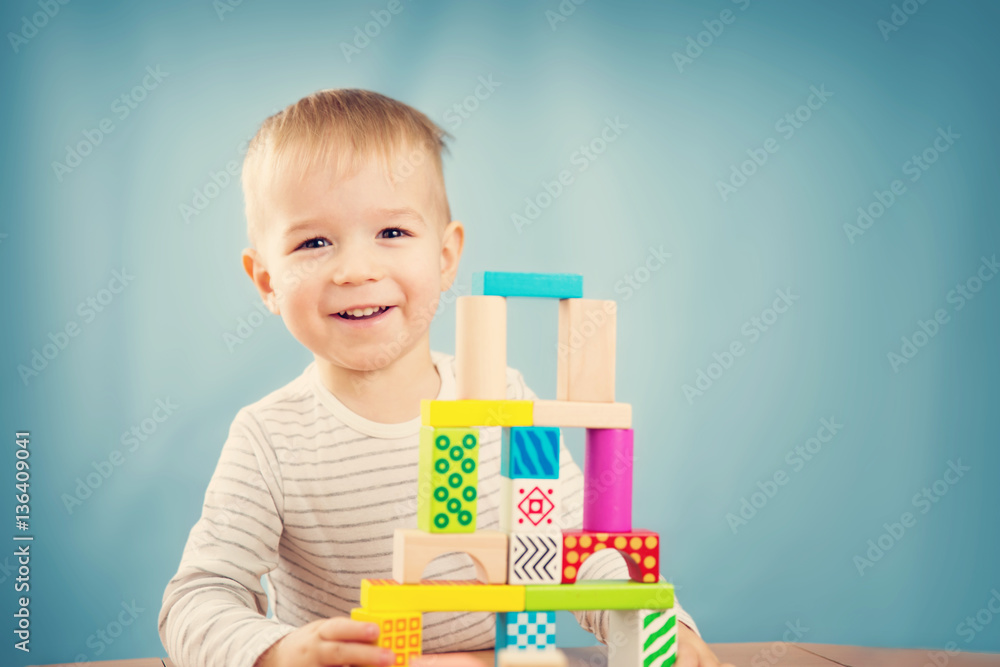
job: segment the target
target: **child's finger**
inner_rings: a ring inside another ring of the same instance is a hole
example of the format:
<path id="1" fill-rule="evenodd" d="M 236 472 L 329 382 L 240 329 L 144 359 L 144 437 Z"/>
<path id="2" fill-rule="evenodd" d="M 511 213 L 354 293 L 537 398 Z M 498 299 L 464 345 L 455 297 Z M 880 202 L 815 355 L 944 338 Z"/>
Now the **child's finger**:
<path id="1" fill-rule="evenodd" d="M 361 642 L 371 643 L 377 638 L 379 631 L 378 625 L 370 622 L 355 621 L 344 617 L 338 617 L 329 619 L 321 623 L 317 629 L 320 639 L 338 641 Z"/>
<path id="2" fill-rule="evenodd" d="M 319 650 L 320 663 L 324 665 L 359 665 L 381 667 L 388 667 L 395 663 L 395 654 L 390 650 L 381 648 L 373 645 L 354 642 L 336 641 L 322 641 Z"/>

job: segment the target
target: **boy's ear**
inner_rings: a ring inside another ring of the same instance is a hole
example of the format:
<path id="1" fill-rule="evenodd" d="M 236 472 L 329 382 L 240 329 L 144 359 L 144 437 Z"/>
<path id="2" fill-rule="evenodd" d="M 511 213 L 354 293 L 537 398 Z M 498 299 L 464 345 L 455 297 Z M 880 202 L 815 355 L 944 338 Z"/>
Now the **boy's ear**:
<path id="1" fill-rule="evenodd" d="M 464 244 L 464 228 L 461 222 L 456 220 L 449 223 L 443 232 L 441 255 L 441 292 L 446 291 L 451 288 L 456 276 L 459 263 Z"/>
<path id="2" fill-rule="evenodd" d="M 275 315 L 280 315 L 277 295 L 271 284 L 270 274 L 266 269 L 261 256 L 254 248 L 246 248 L 242 254 L 242 261 L 244 269 L 254 284 L 268 309 Z"/>

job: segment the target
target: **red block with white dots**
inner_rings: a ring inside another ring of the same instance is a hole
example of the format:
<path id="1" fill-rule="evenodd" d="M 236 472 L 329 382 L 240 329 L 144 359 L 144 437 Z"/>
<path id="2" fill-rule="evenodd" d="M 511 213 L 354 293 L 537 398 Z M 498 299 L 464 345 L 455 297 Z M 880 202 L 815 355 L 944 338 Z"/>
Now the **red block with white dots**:
<path id="1" fill-rule="evenodd" d="M 581 530 L 563 530 L 562 575 L 562 584 L 575 583 L 581 565 L 591 554 L 604 549 L 615 549 L 623 555 L 628 566 L 630 579 L 644 583 L 654 583 L 659 581 L 659 537 L 656 532 L 645 530 L 635 530 L 623 532 L 600 533 Z"/>
<path id="2" fill-rule="evenodd" d="M 558 533 L 561 527 L 560 520 L 562 511 L 560 479 L 512 479 L 501 476 L 500 530 L 509 533 Z"/>

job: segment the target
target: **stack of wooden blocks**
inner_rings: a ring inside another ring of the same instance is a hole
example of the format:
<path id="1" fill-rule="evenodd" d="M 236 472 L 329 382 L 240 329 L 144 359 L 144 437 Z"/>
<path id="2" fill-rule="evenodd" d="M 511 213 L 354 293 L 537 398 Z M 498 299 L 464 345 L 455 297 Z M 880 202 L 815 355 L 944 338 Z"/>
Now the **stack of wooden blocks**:
<path id="1" fill-rule="evenodd" d="M 393 580 L 362 580 L 360 608 L 352 610 L 351 618 L 378 623 L 382 629 L 377 643 L 396 652 L 396 665 L 404 667 L 421 651 L 421 612 L 438 611 L 495 612 L 497 664 L 501 667 L 554 667 L 567 664 L 565 655 L 556 647 L 555 611 L 610 610 L 609 667 L 669 667 L 676 661 L 676 618 L 673 608 L 673 587 L 659 578 L 659 535 L 653 531 L 633 529 L 631 522 L 633 441 L 630 405 L 615 402 L 616 302 L 583 298 L 582 275 L 485 272 L 474 277 L 472 295 L 457 299 L 456 367 L 457 401 L 422 401 L 417 529 L 398 529 L 394 535 Z M 558 299 L 559 334 L 556 400 L 506 400 L 507 299 L 512 296 Z M 560 428 L 586 428 L 583 529 L 560 527 Z M 502 426 L 500 531 L 476 530 L 480 427 Z M 602 548 L 617 550 L 627 563 L 630 581 L 577 581 L 580 565 Z M 478 580 L 421 580 L 425 566 L 437 557 L 450 552 L 466 552 L 476 564 Z"/>

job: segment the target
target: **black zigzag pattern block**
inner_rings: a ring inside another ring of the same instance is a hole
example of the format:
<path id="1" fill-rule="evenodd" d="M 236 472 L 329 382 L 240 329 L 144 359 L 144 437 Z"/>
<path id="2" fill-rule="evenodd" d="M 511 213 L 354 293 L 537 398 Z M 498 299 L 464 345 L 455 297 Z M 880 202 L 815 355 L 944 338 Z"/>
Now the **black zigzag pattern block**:
<path id="1" fill-rule="evenodd" d="M 560 583 L 561 579 L 560 575 L 561 559 L 558 554 L 561 543 L 561 536 L 557 534 L 552 535 L 542 534 L 510 534 L 511 546 L 510 562 L 511 566 L 509 583 Z"/>

